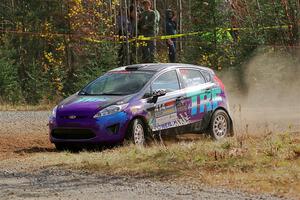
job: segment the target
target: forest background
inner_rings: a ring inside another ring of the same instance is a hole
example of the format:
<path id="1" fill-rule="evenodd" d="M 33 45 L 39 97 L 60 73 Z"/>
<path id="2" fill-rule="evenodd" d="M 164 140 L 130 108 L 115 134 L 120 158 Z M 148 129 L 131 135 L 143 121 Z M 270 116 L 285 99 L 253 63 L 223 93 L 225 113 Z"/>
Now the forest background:
<path id="1" fill-rule="evenodd" d="M 117 33 L 116 26 L 116 20 L 121 7 L 129 7 L 136 1 L 124 0 L 0 0 L 0 104 L 52 104 L 77 91 L 85 84 L 109 70 L 118 66 L 118 50 L 122 44 L 113 36 Z M 165 9 L 171 8 L 176 11 L 179 32 L 184 34 L 198 32 L 200 34 L 178 38 L 178 62 L 196 64 L 209 67 L 221 74 L 231 72 L 236 79 L 235 90 L 247 93 L 247 85 L 245 81 L 249 75 L 245 72 L 247 64 L 256 55 L 283 55 L 287 64 L 278 70 L 292 72 L 291 82 L 299 77 L 299 64 L 300 60 L 299 47 L 300 0 L 294 0 L 163 0 L 156 0 L 154 5 L 161 15 L 159 35 L 164 35 Z M 168 62 L 168 54 L 165 40 L 157 39 L 157 56 L 158 62 Z M 268 73 L 272 73 L 272 68 L 267 68 Z"/>

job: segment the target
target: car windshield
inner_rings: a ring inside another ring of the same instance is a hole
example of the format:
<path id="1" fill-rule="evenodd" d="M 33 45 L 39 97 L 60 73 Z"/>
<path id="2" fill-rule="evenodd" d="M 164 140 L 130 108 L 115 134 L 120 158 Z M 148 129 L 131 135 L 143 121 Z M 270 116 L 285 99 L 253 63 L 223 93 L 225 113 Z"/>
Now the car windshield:
<path id="1" fill-rule="evenodd" d="M 79 95 L 128 95 L 136 93 L 140 91 L 151 78 L 152 77 L 154 73 L 149 72 L 133 71 L 116 71 L 114 72 L 110 72 L 100 77 L 88 85 L 83 89 L 79 92 Z"/>

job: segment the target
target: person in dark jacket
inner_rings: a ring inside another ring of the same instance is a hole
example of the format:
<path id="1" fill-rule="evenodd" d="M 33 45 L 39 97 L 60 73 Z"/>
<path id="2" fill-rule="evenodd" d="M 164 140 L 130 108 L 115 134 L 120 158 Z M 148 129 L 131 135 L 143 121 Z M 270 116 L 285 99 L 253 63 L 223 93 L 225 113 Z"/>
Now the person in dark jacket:
<path id="1" fill-rule="evenodd" d="M 177 33 L 177 28 L 176 17 L 174 11 L 170 9 L 169 9 L 167 10 L 166 11 L 166 35 L 176 35 Z M 169 61 L 171 63 L 175 63 L 176 61 L 176 39 L 174 38 L 172 39 L 168 39 L 167 42 L 168 49 Z"/>
<path id="2" fill-rule="evenodd" d="M 156 16 L 155 11 L 151 9 L 152 4 L 149 0 L 145 0 L 142 4 L 145 10 L 141 13 L 138 25 L 139 32 L 139 36 L 140 35 L 147 37 L 153 37 L 155 36 L 156 24 Z M 142 46 L 142 62 L 147 63 L 153 63 L 155 59 L 155 45 L 154 40 L 151 40 L 147 41 L 143 41 L 144 43 Z"/>

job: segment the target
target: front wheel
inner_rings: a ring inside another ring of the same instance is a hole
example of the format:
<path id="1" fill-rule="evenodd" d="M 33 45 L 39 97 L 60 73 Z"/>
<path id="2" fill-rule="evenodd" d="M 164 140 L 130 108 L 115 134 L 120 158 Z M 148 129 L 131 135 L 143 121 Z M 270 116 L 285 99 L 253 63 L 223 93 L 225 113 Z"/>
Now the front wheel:
<path id="1" fill-rule="evenodd" d="M 228 115 L 225 111 L 221 110 L 217 110 L 213 115 L 211 119 L 210 128 L 210 134 L 213 139 L 218 140 L 223 139 L 223 138 L 228 136 L 230 131 L 230 120 Z"/>
<path id="2" fill-rule="evenodd" d="M 145 135 L 146 131 L 145 126 L 142 120 L 140 119 L 134 119 L 131 124 L 130 130 L 130 138 L 133 143 L 138 146 L 144 146 L 146 142 L 145 137 Z"/>

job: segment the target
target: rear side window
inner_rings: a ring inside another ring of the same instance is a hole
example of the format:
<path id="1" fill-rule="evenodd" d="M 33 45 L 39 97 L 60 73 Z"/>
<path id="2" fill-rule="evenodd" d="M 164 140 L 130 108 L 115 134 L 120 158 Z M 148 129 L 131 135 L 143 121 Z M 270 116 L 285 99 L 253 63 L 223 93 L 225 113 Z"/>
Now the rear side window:
<path id="1" fill-rule="evenodd" d="M 201 71 L 205 78 L 207 82 L 211 82 L 212 80 L 210 73 L 207 71 Z"/>
<path id="2" fill-rule="evenodd" d="M 204 84 L 206 82 L 202 74 L 199 70 L 187 69 L 180 69 L 180 72 L 182 76 L 184 82 L 187 87 L 195 86 L 200 84 Z"/>
<path id="3" fill-rule="evenodd" d="M 157 90 L 164 89 L 168 92 L 173 92 L 171 91 L 179 90 L 180 88 L 178 79 L 177 74 L 175 70 L 174 70 L 167 72 L 161 75 L 154 81 L 153 81 L 152 85 L 152 89 L 153 91 Z"/>

